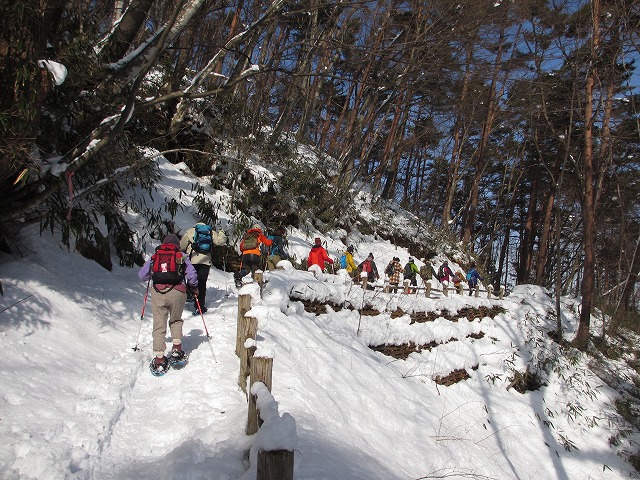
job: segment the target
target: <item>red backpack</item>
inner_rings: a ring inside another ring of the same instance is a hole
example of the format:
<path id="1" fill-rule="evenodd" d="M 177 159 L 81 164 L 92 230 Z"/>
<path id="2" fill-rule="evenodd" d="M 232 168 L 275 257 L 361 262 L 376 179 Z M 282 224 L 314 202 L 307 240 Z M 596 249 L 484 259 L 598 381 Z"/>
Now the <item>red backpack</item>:
<path id="1" fill-rule="evenodd" d="M 367 273 L 372 272 L 371 264 L 370 260 L 366 259 L 362 264 L 362 271 Z"/>
<path id="2" fill-rule="evenodd" d="M 152 280 L 154 285 L 158 284 L 175 285 L 182 283 L 184 275 L 184 267 L 185 265 L 183 255 L 178 246 L 170 243 L 166 243 L 157 247 L 152 259 Z"/>

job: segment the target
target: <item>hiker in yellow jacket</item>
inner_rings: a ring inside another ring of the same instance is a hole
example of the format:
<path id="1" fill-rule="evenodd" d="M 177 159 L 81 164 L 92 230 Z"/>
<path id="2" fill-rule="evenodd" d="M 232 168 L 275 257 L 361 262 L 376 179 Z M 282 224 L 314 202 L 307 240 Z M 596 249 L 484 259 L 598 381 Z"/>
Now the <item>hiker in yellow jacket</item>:
<path id="1" fill-rule="evenodd" d="M 354 249 L 353 245 L 349 245 L 347 249 L 344 253 L 346 261 L 346 265 L 345 268 L 351 277 L 353 277 L 359 274 L 357 266 L 354 261 L 353 256 Z"/>

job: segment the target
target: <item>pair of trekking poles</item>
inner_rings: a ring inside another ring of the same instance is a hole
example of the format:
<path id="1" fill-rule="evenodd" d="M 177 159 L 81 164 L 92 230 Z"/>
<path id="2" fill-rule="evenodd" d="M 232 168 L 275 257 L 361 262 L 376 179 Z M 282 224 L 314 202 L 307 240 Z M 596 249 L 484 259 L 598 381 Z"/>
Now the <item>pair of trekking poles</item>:
<path id="1" fill-rule="evenodd" d="M 136 339 L 135 345 L 132 349 L 134 352 L 139 350 L 138 344 L 141 331 L 144 320 L 144 315 L 149 292 L 151 279 L 149 279 L 147 285 L 142 308 L 139 330 Z M 202 319 L 204 327 L 205 332 L 210 349 L 215 362 L 217 363 L 217 359 L 211 345 L 211 337 L 209 333 L 201 306 L 197 296 L 194 296 L 195 302 Z"/>

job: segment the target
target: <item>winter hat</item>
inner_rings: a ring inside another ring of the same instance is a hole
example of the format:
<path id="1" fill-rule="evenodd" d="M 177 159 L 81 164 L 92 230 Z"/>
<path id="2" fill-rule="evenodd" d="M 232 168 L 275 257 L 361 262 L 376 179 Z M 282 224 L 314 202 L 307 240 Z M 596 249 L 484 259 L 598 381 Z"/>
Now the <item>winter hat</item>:
<path id="1" fill-rule="evenodd" d="M 252 229 L 256 229 L 261 230 L 261 226 L 257 224 L 254 224 L 252 228 Z"/>
<path id="2" fill-rule="evenodd" d="M 414 260 L 411 256 L 408 260 L 409 263 L 413 263 L 414 261 Z"/>
<path id="3" fill-rule="evenodd" d="M 179 246 L 180 242 L 177 236 L 178 235 L 172 234 L 174 233 L 170 233 L 165 236 L 163 240 L 163 244 L 168 244 L 166 243 L 173 244 Z"/>
<path id="4" fill-rule="evenodd" d="M 321 244 L 321 239 L 318 237 L 316 237 L 314 241 L 316 246 L 320 246 Z"/>
<path id="5" fill-rule="evenodd" d="M 374 259 L 374 257 L 373 253 L 370 252 L 368 256 L 370 259 Z"/>
<path id="6" fill-rule="evenodd" d="M 347 248 L 347 251 L 351 253 L 353 253 L 354 249 L 353 245 L 349 245 Z"/>

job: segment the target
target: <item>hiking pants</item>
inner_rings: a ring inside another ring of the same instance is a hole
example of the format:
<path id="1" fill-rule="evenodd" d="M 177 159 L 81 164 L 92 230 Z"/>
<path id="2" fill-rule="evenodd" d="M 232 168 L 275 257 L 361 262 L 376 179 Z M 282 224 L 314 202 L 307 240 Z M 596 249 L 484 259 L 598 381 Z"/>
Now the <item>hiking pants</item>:
<path id="1" fill-rule="evenodd" d="M 165 293 L 160 293 L 153 290 L 151 301 L 153 316 L 153 349 L 156 356 L 163 356 L 166 348 L 165 338 L 167 330 L 167 318 L 169 321 L 169 326 L 172 339 L 174 345 L 181 344 L 182 330 L 183 324 L 182 315 L 186 299 L 186 293 L 178 290 L 175 288 Z"/>
<path id="2" fill-rule="evenodd" d="M 235 279 L 242 279 L 247 273 L 251 272 L 252 276 L 256 270 L 260 269 L 260 262 L 261 258 L 259 255 L 251 254 L 244 254 L 242 257 L 242 267 L 240 271 L 236 275 Z"/>
<path id="3" fill-rule="evenodd" d="M 276 270 L 277 263 L 282 259 L 279 255 L 270 255 L 267 259 L 267 266 L 269 271 L 273 271 Z"/>
<path id="4" fill-rule="evenodd" d="M 206 303 L 206 295 L 207 281 L 209 274 L 210 270 L 210 266 L 206 264 L 193 264 L 195 270 L 196 270 L 198 281 L 198 291 L 199 293 L 197 297 L 201 308 L 204 310 Z M 194 298 L 194 309 L 197 311 L 198 307 L 196 302 Z"/>

